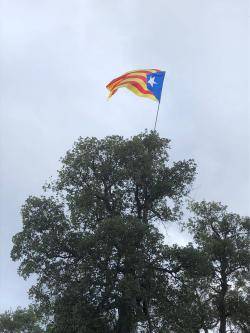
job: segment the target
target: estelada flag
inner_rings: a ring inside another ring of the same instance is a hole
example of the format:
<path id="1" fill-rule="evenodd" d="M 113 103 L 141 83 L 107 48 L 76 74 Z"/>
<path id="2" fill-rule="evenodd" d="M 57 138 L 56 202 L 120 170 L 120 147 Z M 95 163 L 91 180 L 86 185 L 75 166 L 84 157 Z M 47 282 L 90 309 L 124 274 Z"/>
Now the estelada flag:
<path id="1" fill-rule="evenodd" d="M 141 70 L 136 70 L 128 72 L 114 79 L 106 86 L 109 91 L 109 98 L 114 95 L 119 88 L 125 87 L 137 95 L 143 97 L 149 98 L 155 101 L 160 102 L 163 83 L 165 75 L 165 71 L 162 71 L 158 69 L 145 69 Z"/>

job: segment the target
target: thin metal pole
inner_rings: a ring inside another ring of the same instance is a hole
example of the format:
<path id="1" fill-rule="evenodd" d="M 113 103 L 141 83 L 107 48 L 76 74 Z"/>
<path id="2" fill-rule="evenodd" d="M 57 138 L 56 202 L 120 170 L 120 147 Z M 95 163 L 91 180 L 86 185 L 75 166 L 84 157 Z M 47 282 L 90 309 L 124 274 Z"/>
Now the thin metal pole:
<path id="1" fill-rule="evenodd" d="M 158 105 L 157 112 L 154 126 L 154 130 L 155 132 L 156 128 L 158 117 L 159 109 L 160 105 L 160 101 L 159 100 Z"/>

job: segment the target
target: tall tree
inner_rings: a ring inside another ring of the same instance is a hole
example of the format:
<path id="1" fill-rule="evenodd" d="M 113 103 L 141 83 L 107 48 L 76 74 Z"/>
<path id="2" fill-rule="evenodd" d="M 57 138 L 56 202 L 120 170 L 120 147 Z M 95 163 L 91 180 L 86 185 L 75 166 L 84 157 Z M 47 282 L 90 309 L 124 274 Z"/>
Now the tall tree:
<path id="1" fill-rule="evenodd" d="M 213 268 L 211 277 L 212 277 L 209 293 L 211 294 L 213 304 L 217 312 L 217 318 L 219 322 L 219 333 L 226 333 L 227 327 L 230 323 L 234 323 L 239 327 L 248 327 L 245 331 L 249 328 L 249 322 L 246 318 L 246 315 L 239 315 L 238 311 L 243 307 L 244 303 L 247 309 L 247 302 L 244 301 L 246 293 L 244 292 L 247 281 L 247 275 L 250 261 L 249 246 L 249 233 L 250 219 L 247 217 L 242 217 L 237 214 L 234 214 L 227 211 L 227 206 L 214 202 L 208 203 L 204 201 L 200 203 L 195 203 L 191 204 L 191 210 L 193 214 L 188 223 L 188 227 L 194 237 L 199 249 L 205 253 Z M 249 306 L 247 312 L 249 311 Z"/>
<path id="2" fill-rule="evenodd" d="M 156 221 L 168 222 L 177 220 L 180 216 L 182 199 L 188 194 L 195 175 L 195 163 L 191 160 L 169 164 L 169 140 L 160 138 L 155 132 L 141 134 L 126 140 L 119 136 L 113 136 L 100 140 L 95 138 L 79 139 L 63 160 L 57 180 L 45 187 L 52 190 L 51 196 L 29 197 L 22 209 L 23 230 L 13 237 L 14 246 L 12 252 L 12 260 L 22 260 L 18 271 L 25 278 L 35 273 L 38 281 L 29 291 L 45 311 L 53 310 L 56 332 L 64 332 L 63 327 L 67 324 L 66 332 L 104 332 L 130 333 L 135 332 L 139 325 L 144 325 L 149 332 L 153 332 L 154 296 L 159 285 L 158 281 L 164 280 L 160 262 L 163 249 L 162 237 L 152 224 Z"/>

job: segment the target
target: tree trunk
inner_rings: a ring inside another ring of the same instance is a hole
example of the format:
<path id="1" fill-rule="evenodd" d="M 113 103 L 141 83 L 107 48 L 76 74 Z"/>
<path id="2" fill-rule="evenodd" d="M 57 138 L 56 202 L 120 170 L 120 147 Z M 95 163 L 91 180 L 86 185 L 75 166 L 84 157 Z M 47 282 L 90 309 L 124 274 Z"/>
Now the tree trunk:
<path id="1" fill-rule="evenodd" d="M 226 316 L 223 310 L 220 315 L 220 326 L 219 333 L 226 333 Z"/>
<path id="2" fill-rule="evenodd" d="M 226 333 L 226 325 L 227 319 L 226 308 L 226 304 L 225 300 L 226 294 L 228 290 L 227 280 L 226 271 L 226 267 L 225 263 L 222 262 L 221 281 L 221 291 L 219 297 L 219 305 L 218 310 L 219 308 L 219 314 L 220 324 L 219 333 Z"/>
<path id="3" fill-rule="evenodd" d="M 119 312 L 119 316 L 117 328 L 117 333 L 134 333 L 136 332 L 136 328 L 134 323 L 133 322 L 132 318 L 131 307 L 124 303 L 121 303 L 121 304 L 118 311 Z"/>

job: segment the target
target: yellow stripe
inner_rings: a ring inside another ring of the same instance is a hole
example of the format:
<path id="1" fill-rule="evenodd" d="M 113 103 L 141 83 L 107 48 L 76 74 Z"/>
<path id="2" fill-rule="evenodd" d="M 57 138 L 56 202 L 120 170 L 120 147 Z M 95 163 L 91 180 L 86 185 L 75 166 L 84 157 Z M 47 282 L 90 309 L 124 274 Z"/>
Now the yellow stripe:
<path id="1" fill-rule="evenodd" d="M 141 92 L 135 87 L 128 83 L 126 84 L 120 85 L 119 88 L 120 88 L 124 87 L 128 89 L 137 95 L 137 96 L 144 97 L 148 98 L 152 100 L 157 101 L 157 100 L 155 96 L 151 94 L 145 94 Z M 113 94 L 112 91 L 110 95 L 109 98 L 114 94 L 115 94 L 116 91 L 115 90 Z"/>
<path id="2" fill-rule="evenodd" d="M 115 89 L 117 89 L 122 85 L 128 83 L 132 81 L 139 83 L 142 87 L 143 89 L 148 90 L 147 87 L 146 83 L 144 81 L 137 78 L 125 78 L 127 79 L 123 79 L 120 83 L 115 86 Z M 113 88 L 108 88 L 111 90 L 113 90 Z"/>
<path id="3" fill-rule="evenodd" d="M 138 73 L 138 74 L 142 72 L 147 71 L 151 73 L 154 73 L 160 71 L 156 69 L 140 69 L 142 70 L 138 70 L 130 71 L 126 72 L 124 75 L 132 73 L 136 74 L 134 73 Z M 146 73 L 141 73 L 144 74 L 146 75 Z"/>
<path id="4" fill-rule="evenodd" d="M 133 76 L 138 75 L 143 77 L 146 78 L 146 74 L 141 73 L 141 74 L 136 73 L 135 75 L 135 73 L 131 74 L 133 73 L 126 75 L 126 77 L 123 77 L 118 80 L 112 84 L 110 84 L 106 87 L 110 90 L 112 90 L 112 89 L 117 87 L 119 84 L 124 82 L 128 79 L 133 80 L 131 79 L 136 80 L 141 80 L 136 82 L 140 82 L 144 82 L 144 81 L 137 78 L 133 78 Z"/>
<path id="5" fill-rule="evenodd" d="M 122 81 L 124 80 L 128 77 L 130 77 L 134 75 L 138 75 L 142 76 L 146 78 L 146 76 L 150 73 L 154 73 L 159 71 L 158 70 L 152 69 L 143 69 L 141 70 L 137 70 L 128 72 L 115 79 L 114 78 L 115 82 L 111 83 L 112 81 L 106 86 L 109 89 L 113 89 L 114 85 L 117 85 L 117 83 Z M 144 73 L 145 71 L 149 73 Z"/>
<path id="6" fill-rule="evenodd" d="M 131 81 L 137 82 L 140 86 L 140 87 L 146 91 L 148 91 L 148 90 L 147 86 L 145 82 L 139 79 L 127 79 L 125 80 L 124 80 L 113 89 L 111 89 L 111 93 L 114 90 L 116 90 L 120 88 L 121 87 L 127 87 L 125 86 L 129 85 L 134 87 Z M 140 91 L 140 93 L 144 94 L 144 93 Z M 135 88 L 138 90 L 136 86 Z"/>
<path id="7" fill-rule="evenodd" d="M 137 82 L 144 90 L 148 91 L 147 84 L 142 80 L 138 78 L 133 78 L 134 75 L 139 75 L 145 78 L 148 74 L 157 72 L 160 70 L 156 69 L 140 69 L 142 70 L 138 70 L 130 71 L 126 73 L 114 80 L 116 80 L 113 84 L 109 83 L 107 87 L 110 93 L 109 94 L 108 98 L 109 98 L 116 93 L 116 91 L 120 88 L 125 87 L 134 93 L 139 96 L 148 98 L 152 100 L 157 101 L 157 98 L 152 94 L 147 94 L 140 91 L 136 87 L 131 84 L 131 81 Z M 144 72 L 146 71 L 147 73 Z"/>

